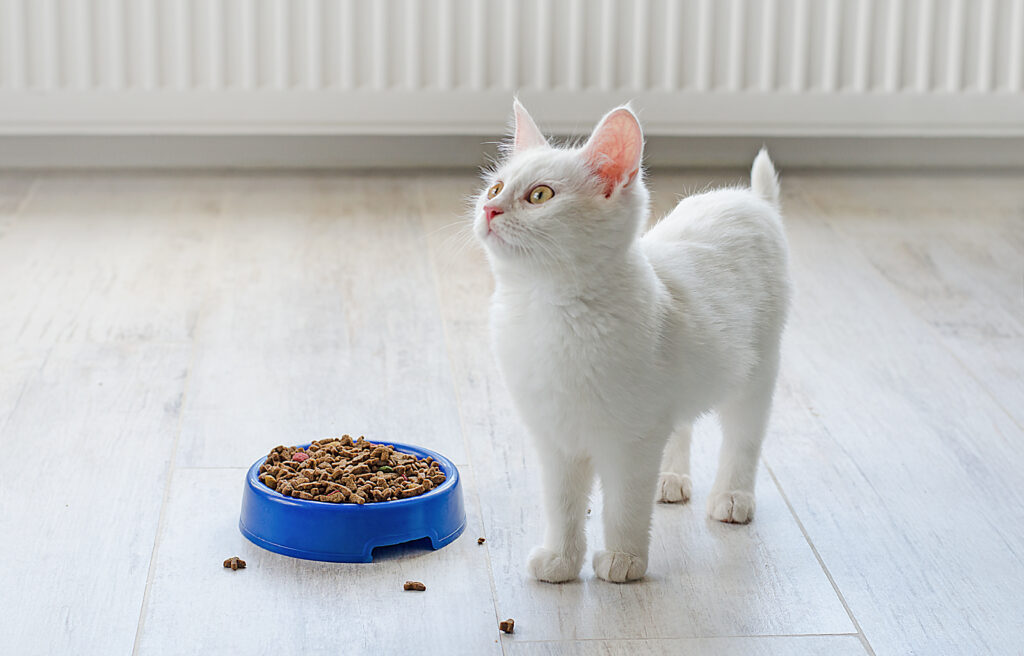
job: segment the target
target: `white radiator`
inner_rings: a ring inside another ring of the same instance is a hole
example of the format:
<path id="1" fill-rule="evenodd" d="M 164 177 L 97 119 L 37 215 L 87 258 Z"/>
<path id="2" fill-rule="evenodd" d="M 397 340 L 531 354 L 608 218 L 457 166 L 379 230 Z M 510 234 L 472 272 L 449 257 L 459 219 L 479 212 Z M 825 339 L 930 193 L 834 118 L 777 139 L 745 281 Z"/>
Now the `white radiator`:
<path id="1" fill-rule="evenodd" d="M 652 135 L 1024 135 L 1024 0 L 75 0 L 0 0 L 0 134 L 494 134 L 505 124 L 512 94 L 517 92 L 551 132 L 570 132 L 591 125 L 601 112 L 617 103 L 632 99 Z"/>

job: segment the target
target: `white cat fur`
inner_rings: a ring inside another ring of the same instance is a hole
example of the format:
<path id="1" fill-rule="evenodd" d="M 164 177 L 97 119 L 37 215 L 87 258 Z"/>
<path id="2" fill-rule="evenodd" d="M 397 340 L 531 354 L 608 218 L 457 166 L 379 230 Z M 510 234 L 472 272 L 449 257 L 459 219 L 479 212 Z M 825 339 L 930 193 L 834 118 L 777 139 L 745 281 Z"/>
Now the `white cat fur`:
<path id="1" fill-rule="evenodd" d="M 636 118 L 627 106 L 607 114 L 583 148 L 552 148 L 517 100 L 514 144 L 505 161 L 487 176 L 487 186 L 503 181 L 501 193 L 489 201 L 484 190 L 475 205 L 474 233 L 484 244 L 496 282 L 491 308 L 492 347 L 512 400 L 540 452 L 546 525 L 543 543 L 529 555 L 528 570 L 538 579 L 557 583 L 578 577 L 586 551 L 584 519 L 595 472 L 601 480 L 604 498 L 605 548 L 593 556 L 595 575 L 617 583 L 642 578 L 646 571 L 653 500 L 684 503 L 690 498 L 689 443 L 692 423 L 705 412 L 717 411 L 724 431 L 718 470 L 706 508 L 712 519 L 743 524 L 753 519 L 756 469 L 768 419 L 790 294 L 787 246 L 778 205 L 779 189 L 774 166 L 763 148 L 753 162 L 751 188 L 725 188 L 689 197 L 647 232 L 649 195 L 639 166 L 643 138 Z M 537 184 L 549 185 L 556 195 L 544 204 L 532 205 L 524 199 Z M 488 226 L 483 207 L 496 206 L 502 210 Z M 613 163 L 611 179 L 602 178 L 601 164 Z"/>

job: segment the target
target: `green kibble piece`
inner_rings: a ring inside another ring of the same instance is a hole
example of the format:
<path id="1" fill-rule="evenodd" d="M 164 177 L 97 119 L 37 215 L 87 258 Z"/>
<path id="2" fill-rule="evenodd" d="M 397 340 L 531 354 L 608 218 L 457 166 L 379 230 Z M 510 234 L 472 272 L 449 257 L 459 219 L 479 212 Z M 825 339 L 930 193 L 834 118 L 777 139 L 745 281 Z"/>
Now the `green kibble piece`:
<path id="1" fill-rule="evenodd" d="M 393 471 L 393 469 L 389 466 L 384 465 L 378 468 L 377 472 L 382 472 L 389 473 Z"/>

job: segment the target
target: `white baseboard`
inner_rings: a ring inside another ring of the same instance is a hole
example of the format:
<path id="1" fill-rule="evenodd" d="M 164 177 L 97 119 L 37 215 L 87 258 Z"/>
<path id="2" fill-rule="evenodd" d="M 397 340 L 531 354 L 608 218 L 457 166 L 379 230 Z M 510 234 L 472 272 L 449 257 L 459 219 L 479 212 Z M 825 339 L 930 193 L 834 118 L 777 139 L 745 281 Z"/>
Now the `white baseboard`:
<path id="1" fill-rule="evenodd" d="M 480 166 L 495 154 L 498 137 L 460 136 L 17 136 L 0 137 L 0 169 L 95 168 L 235 168 L 242 169 L 303 168 L 333 169 L 459 168 Z M 653 167 L 747 167 L 761 144 L 766 144 L 778 166 L 785 168 L 853 168 L 876 167 L 917 168 L 1024 168 L 1024 137 L 995 138 L 981 137 L 874 138 L 825 137 L 651 137 L 647 144 L 646 163 Z"/>

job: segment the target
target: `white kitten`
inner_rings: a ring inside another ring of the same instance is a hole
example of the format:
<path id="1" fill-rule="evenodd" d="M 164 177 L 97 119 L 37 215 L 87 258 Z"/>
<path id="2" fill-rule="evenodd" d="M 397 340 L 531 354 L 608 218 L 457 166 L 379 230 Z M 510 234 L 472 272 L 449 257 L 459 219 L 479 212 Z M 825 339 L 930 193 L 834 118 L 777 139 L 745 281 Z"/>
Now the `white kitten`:
<path id="1" fill-rule="evenodd" d="M 515 139 L 509 156 L 489 177 L 489 188 L 477 200 L 474 231 L 485 247 L 497 283 L 490 310 L 493 348 L 515 406 L 540 449 L 547 525 L 543 544 L 529 555 L 529 571 L 538 579 L 557 583 L 578 577 L 586 551 L 584 517 L 595 471 L 603 482 L 605 550 L 595 553 L 593 567 L 599 578 L 619 582 L 642 578 L 646 570 L 653 497 L 665 502 L 686 502 L 690 497 L 689 445 L 692 422 L 706 411 L 718 411 L 724 433 L 717 476 L 708 503 L 709 516 L 722 522 L 747 523 L 753 516 L 756 469 L 770 409 L 790 291 L 786 241 L 778 207 L 778 185 L 773 165 L 763 149 L 752 165 L 752 189 L 723 189 L 687 198 L 645 235 L 649 198 L 641 169 L 643 138 L 637 118 L 624 106 L 606 115 L 582 149 L 552 148 L 519 102 L 515 103 Z"/>

